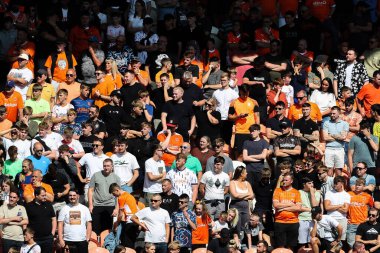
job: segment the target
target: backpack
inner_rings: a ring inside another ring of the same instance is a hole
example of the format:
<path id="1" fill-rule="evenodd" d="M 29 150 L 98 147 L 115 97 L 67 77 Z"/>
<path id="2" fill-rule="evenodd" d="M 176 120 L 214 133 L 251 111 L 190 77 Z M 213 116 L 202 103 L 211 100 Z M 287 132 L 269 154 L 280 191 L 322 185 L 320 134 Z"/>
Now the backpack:
<path id="1" fill-rule="evenodd" d="M 105 237 L 104 242 L 104 248 L 108 250 L 111 253 L 113 253 L 117 245 L 119 245 L 119 240 L 114 232 L 111 232 Z"/>

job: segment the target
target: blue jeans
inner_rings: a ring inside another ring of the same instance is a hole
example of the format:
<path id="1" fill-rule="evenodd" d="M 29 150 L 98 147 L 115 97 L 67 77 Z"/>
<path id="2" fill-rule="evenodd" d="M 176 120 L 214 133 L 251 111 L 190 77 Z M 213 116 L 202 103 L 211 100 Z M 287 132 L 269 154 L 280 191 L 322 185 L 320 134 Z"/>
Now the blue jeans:
<path id="1" fill-rule="evenodd" d="M 127 184 L 123 185 L 121 187 L 122 190 L 128 192 L 129 193 L 133 192 L 133 190 L 132 186 L 128 186 Z"/>
<path id="2" fill-rule="evenodd" d="M 159 253 L 167 253 L 167 243 L 163 242 L 161 243 L 154 243 L 155 247 L 156 247 L 156 251 L 154 252 Z"/>
<path id="3" fill-rule="evenodd" d="M 355 237 L 357 230 L 357 229 L 359 225 L 353 224 L 348 224 L 347 226 L 347 230 L 346 237 L 347 243 L 352 249 L 353 247 L 353 246 L 355 242 Z"/>

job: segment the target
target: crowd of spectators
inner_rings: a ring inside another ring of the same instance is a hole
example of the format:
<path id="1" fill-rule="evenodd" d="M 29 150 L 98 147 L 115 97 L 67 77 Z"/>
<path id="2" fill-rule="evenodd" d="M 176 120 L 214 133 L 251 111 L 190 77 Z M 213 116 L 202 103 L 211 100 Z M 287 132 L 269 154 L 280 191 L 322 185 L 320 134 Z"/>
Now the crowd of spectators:
<path id="1" fill-rule="evenodd" d="M 1 247 L 3 253 L 100 252 L 182 252 L 232 253 L 301 252 L 380 252 L 380 66 L 379 3 L 375 0 L 194 0 L 51 0 L 0 0 L 0 205 Z"/>

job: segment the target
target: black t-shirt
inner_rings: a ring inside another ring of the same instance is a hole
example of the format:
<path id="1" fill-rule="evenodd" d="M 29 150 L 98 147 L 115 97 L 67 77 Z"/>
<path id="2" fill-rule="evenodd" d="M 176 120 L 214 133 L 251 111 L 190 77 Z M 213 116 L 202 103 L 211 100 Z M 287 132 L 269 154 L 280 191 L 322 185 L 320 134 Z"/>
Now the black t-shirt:
<path id="1" fill-rule="evenodd" d="M 156 74 L 160 71 L 162 66 L 161 63 L 162 59 L 166 58 L 173 59 L 173 55 L 169 52 L 161 52 L 155 51 L 157 52 L 150 52 L 146 61 L 145 65 L 149 67 L 149 71 L 151 80 L 155 80 Z M 174 63 L 171 71 L 173 73 L 175 72 L 174 65 Z"/>
<path id="2" fill-rule="evenodd" d="M 51 236 L 52 238 L 52 223 L 51 218 L 56 217 L 52 204 L 48 202 L 36 203 L 36 201 L 32 201 L 32 202 L 26 204 L 25 206 L 27 213 L 29 221 L 29 226 L 35 231 L 35 235 L 34 238 L 38 240 L 40 238 Z"/>
<path id="3" fill-rule="evenodd" d="M 140 115 L 137 115 L 133 116 L 130 114 L 126 114 L 126 117 L 125 121 L 131 126 L 130 129 L 133 130 L 140 131 L 141 129 L 141 123 L 146 122 L 148 122 L 147 121 L 144 114 Z"/>
<path id="4" fill-rule="evenodd" d="M 124 85 L 120 88 L 121 96 L 122 94 L 123 107 L 126 113 L 128 114 L 130 113 L 132 108 L 131 103 L 135 100 L 139 98 L 138 93 L 141 90 L 145 90 L 145 88 L 142 84 L 138 83 L 133 84 L 135 85 Z"/>
<path id="5" fill-rule="evenodd" d="M 269 118 L 266 123 L 266 127 L 271 129 L 272 130 L 279 132 L 281 132 L 282 131 L 280 127 L 280 122 L 282 122 L 284 121 L 291 125 L 291 121 L 288 118 L 284 117 L 283 119 L 279 120 L 278 118 L 274 117 L 270 118 Z"/>
<path id="6" fill-rule="evenodd" d="M 91 119 L 88 121 L 92 123 L 93 131 L 92 129 L 92 134 L 100 134 L 98 133 L 102 132 L 106 133 L 106 127 L 104 122 L 98 119 L 96 120 L 91 120 Z"/>
<path id="7" fill-rule="evenodd" d="M 293 181 L 293 187 L 298 189 L 299 190 L 303 189 L 302 180 L 305 176 L 306 177 L 312 180 L 315 188 L 318 190 L 322 189 L 321 188 L 321 182 L 318 177 L 317 171 L 316 170 L 308 171 L 303 170 L 298 173 L 295 174 L 295 178 L 297 179 L 298 183 L 296 186 Z"/>
<path id="8" fill-rule="evenodd" d="M 256 203 L 255 208 L 256 211 L 259 210 L 265 211 L 272 210 L 272 203 L 273 193 L 276 186 L 276 181 L 274 180 L 270 180 L 269 182 L 265 184 L 261 182 L 252 185 L 252 189 L 255 194 Z"/>
<path id="9" fill-rule="evenodd" d="M 175 131 L 182 135 L 185 139 L 188 137 L 188 130 L 190 129 L 190 125 L 191 119 L 194 114 L 194 112 L 191 104 L 190 103 L 186 103 L 185 101 L 181 103 L 177 103 L 174 101 L 168 101 L 163 107 L 162 113 L 163 112 L 167 113 L 167 122 L 172 119 L 176 122 L 178 123 L 178 129 Z"/>
<path id="10" fill-rule="evenodd" d="M 100 109 L 99 118 L 105 123 L 108 136 L 114 136 L 119 134 L 120 132 L 120 124 L 125 121 L 126 115 L 125 110 L 120 106 L 113 106 L 109 104 L 107 104 Z"/>
<path id="11" fill-rule="evenodd" d="M 361 239 L 366 241 L 371 240 L 377 240 L 378 236 L 380 233 L 380 224 L 378 223 L 374 225 L 373 225 L 368 222 L 366 222 L 359 225 L 356 232 L 356 235 L 361 235 Z M 375 245 L 370 244 L 372 245 L 366 245 L 366 250 L 368 250 Z M 373 252 L 380 253 L 380 251 L 379 249 Z"/>
<path id="12" fill-rule="evenodd" d="M 301 143 L 299 138 L 293 135 L 289 135 L 285 136 L 280 136 L 275 139 L 274 138 L 273 146 L 274 148 L 278 147 L 280 149 L 295 149 L 296 146 L 301 146 Z M 277 157 L 277 161 L 278 163 L 286 160 L 292 162 L 296 160 L 299 156 L 300 155 L 290 155 L 286 157 Z"/>
<path id="13" fill-rule="evenodd" d="M 181 40 L 179 35 L 179 31 L 178 28 L 175 28 L 171 30 L 164 30 L 159 32 L 159 35 L 163 35 L 167 37 L 168 44 L 167 45 L 167 50 L 173 57 L 169 55 L 171 60 L 172 60 L 174 66 L 174 63 L 178 63 L 178 60 L 176 55 L 178 54 L 178 45 Z"/>
<path id="14" fill-rule="evenodd" d="M 184 85 L 181 85 L 181 86 L 184 90 L 183 100 L 188 103 L 192 103 L 191 104 L 195 101 L 199 101 L 203 99 L 203 94 L 202 89 L 193 83 L 188 86 Z"/>
<path id="15" fill-rule="evenodd" d="M 219 111 L 212 111 L 210 114 L 220 122 L 217 124 L 212 124 L 209 120 L 207 115 L 207 111 L 203 111 L 198 110 L 195 114 L 197 125 L 198 127 L 197 132 L 197 136 L 204 136 L 206 135 L 210 137 L 211 141 L 212 141 L 219 137 L 220 135 L 220 129 L 221 115 Z"/>
<path id="16" fill-rule="evenodd" d="M 310 135 L 315 131 L 318 131 L 318 124 L 316 123 L 312 120 L 311 119 L 307 120 L 306 120 L 302 117 L 294 122 L 293 129 L 299 129 L 301 134 L 305 134 Z M 306 147 L 309 142 L 304 142 L 306 141 L 301 140 L 302 148 L 306 148 Z"/>
<path id="17" fill-rule="evenodd" d="M 221 242 L 221 239 L 215 238 L 210 241 L 207 248 L 207 251 L 210 251 L 214 253 L 228 253 L 228 240 L 224 243 Z"/>
<path id="18" fill-rule="evenodd" d="M 131 139 L 129 143 L 128 144 L 128 152 L 129 152 L 135 156 L 138 162 L 141 169 L 145 169 L 145 161 L 151 157 L 153 156 L 154 150 L 155 145 L 159 145 L 159 141 L 156 138 L 152 137 L 146 140 L 145 139 L 141 137 L 142 138 L 137 138 Z"/>
<path id="19" fill-rule="evenodd" d="M 179 196 L 173 193 L 170 195 L 165 194 L 167 193 L 162 192 L 160 194 L 162 198 L 162 202 L 160 206 L 162 208 L 168 211 L 168 212 L 171 218 L 172 213 L 178 210 L 179 202 Z"/>
<path id="20" fill-rule="evenodd" d="M 282 53 L 283 53 L 285 57 L 290 57 L 292 51 L 296 49 L 299 38 L 299 30 L 296 24 L 294 27 L 288 27 L 290 26 L 286 25 L 282 27 L 281 27 L 279 33 L 280 31 L 280 37 L 282 44 Z"/>
<path id="21" fill-rule="evenodd" d="M 264 70 L 259 70 L 251 68 L 245 72 L 244 77 L 248 78 L 251 81 L 259 81 L 264 83 L 265 84 L 264 88 L 262 85 L 251 85 L 250 88 L 250 94 L 249 96 L 254 99 L 258 102 L 259 106 L 265 106 L 267 105 L 266 94 L 266 84 L 270 83 L 271 81 L 270 75 L 268 71 L 263 69 Z"/>
<path id="22" fill-rule="evenodd" d="M 95 136 L 93 135 L 87 136 L 81 135 L 79 139 L 79 140 L 82 145 L 85 152 L 86 153 L 91 153 L 93 151 L 92 144 L 95 138 Z"/>
<path id="23" fill-rule="evenodd" d="M 246 149 L 248 154 L 248 156 L 253 155 L 258 155 L 262 153 L 264 149 L 268 149 L 269 145 L 267 141 L 261 138 L 257 141 L 250 140 L 246 140 L 243 144 L 243 150 Z M 255 171 L 260 172 L 264 167 L 264 159 L 259 162 L 247 162 L 246 161 L 247 171 Z"/>
<path id="24" fill-rule="evenodd" d="M 68 184 L 69 183 L 67 177 L 63 174 L 59 172 L 57 172 L 56 175 L 52 175 L 51 173 L 47 173 L 43 178 L 43 182 L 50 185 L 52 187 L 54 194 L 54 201 L 57 202 L 61 202 L 65 201 L 66 197 L 67 196 L 64 196 L 60 198 L 57 197 L 57 193 L 61 193 L 64 192 L 65 188 L 64 185 Z"/>
<path id="25" fill-rule="evenodd" d="M 181 65 L 177 67 L 174 74 L 174 78 L 177 79 L 182 79 L 183 73 L 186 71 L 190 71 L 192 73 L 193 77 L 199 77 L 199 67 L 196 65 L 191 64 L 188 66 Z"/>
<path id="26" fill-rule="evenodd" d="M 154 115 L 153 115 L 155 119 L 160 119 L 161 117 L 162 108 L 165 103 L 165 100 L 163 87 L 155 89 L 150 93 L 150 97 L 151 99 L 154 103 L 156 107 L 155 107 L 154 111 Z"/>

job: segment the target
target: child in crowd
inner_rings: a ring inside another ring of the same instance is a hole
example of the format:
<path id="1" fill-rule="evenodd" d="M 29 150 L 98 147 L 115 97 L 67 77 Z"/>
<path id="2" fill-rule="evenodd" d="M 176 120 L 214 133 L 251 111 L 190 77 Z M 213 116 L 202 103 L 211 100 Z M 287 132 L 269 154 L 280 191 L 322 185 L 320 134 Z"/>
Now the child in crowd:
<path id="1" fill-rule="evenodd" d="M 214 222 L 214 226 L 212 228 L 212 234 L 213 238 L 218 238 L 219 236 L 220 231 L 224 228 L 227 228 L 228 230 L 227 216 L 228 216 L 227 212 L 224 211 L 220 213 L 218 220 Z"/>
<path id="2" fill-rule="evenodd" d="M 69 109 L 67 113 L 67 123 L 62 123 L 59 131 L 61 135 L 65 132 L 64 131 L 67 127 L 71 127 L 73 129 L 74 133 L 73 138 L 77 141 L 82 134 L 82 129 L 81 124 L 75 122 L 77 114 L 75 110 L 73 109 Z"/>
<path id="3" fill-rule="evenodd" d="M 250 216 L 249 223 L 248 221 L 245 225 L 245 236 L 246 244 L 248 249 L 255 248 L 259 240 L 263 240 L 263 233 L 264 227 L 260 221 L 260 218 L 258 214 L 254 213 L 253 212 Z M 243 242 L 244 244 L 244 239 Z"/>
<path id="4" fill-rule="evenodd" d="M 120 24 L 121 22 L 121 18 L 119 14 L 115 12 L 111 14 L 112 24 L 107 27 L 107 38 L 109 42 L 108 46 L 109 48 L 115 45 L 116 39 L 119 36 L 124 36 L 125 34 L 125 27 Z"/>
<path id="5" fill-rule="evenodd" d="M 41 253 L 41 249 L 39 245 L 35 242 L 34 237 L 35 232 L 32 228 L 28 227 L 27 227 L 24 232 L 25 245 L 24 243 L 21 248 L 20 253 Z"/>
<path id="6" fill-rule="evenodd" d="M 67 122 L 67 113 L 69 109 L 73 109 L 74 107 L 72 104 L 68 103 L 67 99 L 68 95 L 68 91 L 65 89 L 60 89 L 57 93 L 56 103 L 53 107 L 52 112 L 52 120 L 54 124 L 54 131 L 60 131 L 61 123 L 66 122 Z"/>

